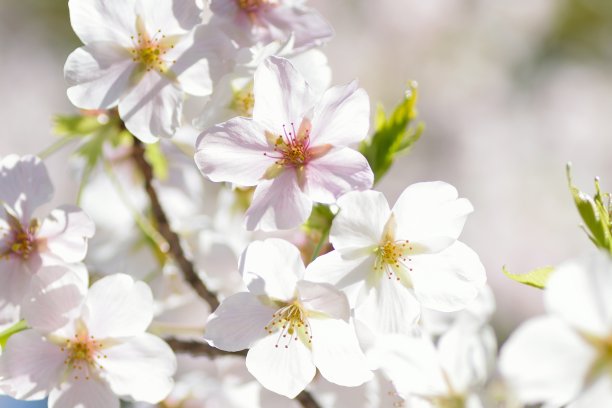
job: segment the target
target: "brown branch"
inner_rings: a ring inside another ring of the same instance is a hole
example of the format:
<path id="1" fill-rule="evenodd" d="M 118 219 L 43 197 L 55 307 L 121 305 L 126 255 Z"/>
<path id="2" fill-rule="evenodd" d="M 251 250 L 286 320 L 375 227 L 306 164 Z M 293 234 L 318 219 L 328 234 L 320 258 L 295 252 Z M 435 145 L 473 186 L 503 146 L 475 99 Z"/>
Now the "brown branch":
<path id="1" fill-rule="evenodd" d="M 301 404 L 303 408 L 320 408 L 320 406 L 317 402 L 309 392 L 305 390 L 304 390 L 294 398 Z"/>
<path id="2" fill-rule="evenodd" d="M 222 356 L 246 356 L 247 352 L 244 350 L 236 352 L 230 352 L 218 349 L 205 343 L 194 341 L 184 341 L 173 338 L 165 339 L 166 343 L 177 353 L 187 353 L 194 356 L 205 356 L 211 358 Z"/>
<path id="3" fill-rule="evenodd" d="M 199 277 L 192 262 L 186 256 L 181 245 L 179 236 L 171 229 L 168 219 L 160 202 L 156 191 L 153 185 L 154 176 L 152 167 L 145 158 L 145 150 L 143 145 L 138 139 L 134 138 L 134 144 L 132 156 L 137 166 L 144 177 L 144 186 L 151 204 L 151 208 L 159 233 L 167 242 L 169 247 L 169 251 L 181 270 L 185 279 L 200 297 L 206 301 L 214 311 L 219 306 L 219 302 L 215 294 L 209 290 Z"/>

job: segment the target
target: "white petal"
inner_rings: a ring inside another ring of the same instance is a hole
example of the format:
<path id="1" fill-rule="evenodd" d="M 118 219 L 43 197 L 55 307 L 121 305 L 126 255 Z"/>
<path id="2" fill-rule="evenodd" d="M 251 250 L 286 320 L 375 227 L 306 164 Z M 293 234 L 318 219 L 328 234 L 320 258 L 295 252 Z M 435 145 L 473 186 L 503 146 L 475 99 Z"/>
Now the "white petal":
<path id="1" fill-rule="evenodd" d="M 386 335 L 379 339 L 374 349 L 368 353 L 368 357 L 377 363 L 392 382 L 400 394 L 404 395 L 413 394 L 426 396 L 445 395 L 449 392 L 439 365 L 437 351 L 432 342 L 426 338 L 415 337 L 404 335 Z"/>
<path id="2" fill-rule="evenodd" d="M 355 150 L 348 148 L 334 148 L 323 156 L 309 162 L 306 168 L 306 174 L 307 190 L 308 194 L 313 201 L 330 204 L 335 202 L 338 197 L 343 194 L 352 190 L 366 190 L 372 187 L 374 177 L 371 169 L 365 157 Z"/>
<path id="3" fill-rule="evenodd" d="M 205 328 L 204 338 L 214 347 L 227 351 L 237 351 L 252 347 L 253 343 L 268 334 L 265 328 L 272 319 L 272 315 L 276 312 L 276 309 L 263 305 L 256 296 L 250 293 L 243 292 L 227 297 L 210 317 Z"/>
<path id="4" fill-rule="evenodd" d="M 293 33 L 295 37 L 294 49 L 307 49 L 312 47 L 321 45 L 326 41 L 333 37 L 334 33 L 333 29 L 329 23 L 317 12 L 311 9 L 295 4 L 286 4 L 288 5 L 272 8 L 260 18 L 268 25 L 267 32 L 271 39 L 281 40 L 285 38 L 288 33 Z"/>
<path id="5" fill-rule="evenodd" d="M 312 123 L 311 136 L 313 144 L 319 145 L 324 144 L 330 144 L 336 146 L 348 146 L 362 141 L 368 134 L 370 122 L 370 103 L 367 93 L 362 88 L 358 88 L 358 81 L 354 81 L 344 86 L 338 86 L 328 89 L 323 95 L 321 100 L 315 108 Z"/>
<path id="6" fill-rule="evenodd" d="M 299 74 L 287 59 L 276 57 L 270 57 L 257 67 L 254 78 L 254 90 L 255 104 L 253 110 L 253 119 L 260 123 L 270 131 L 274 133 L 282 132 L 282 125 L 290 126 L 294 122 L 297 129 L 302 119 L 310 109 L 314 106 L 315 96 L 301 74 Z"/>
<path id="7" fill-rule="evenodd" d="M 325 379 L 339 385 L 353 387 L 361 385 L 372 378 L 372 374 L 368 367 L 368 363 L 360 347 L 353 327 L 347 322 L 336 319 L 309 319 L 312 333 L 312 354 L 314 363 Z"/>
<path id="8" fill-rule="evenodd" d="M 331 83 L 332 76 L 332 72 L 325 54 L 320 49 L 311 49 L 309 50 L 290 57 L 289 59 L 294 66 L 305 78 L 307 82 L 316 94 L 321 94 L 328 89 Z"/>
<path id="9" fill-rule="evenodd" d="M 119 398 L 112 392 L 107 384 L 99 380 L 91 379 L 89 380 L 81 379 L 76 380 L 70 377 L 60 385 L 60 387 L 53 389 L 49 395 L 48 408 L 120 408 Z"/>
<path id="10" fill-rule="evenodd" d="M 20 258 L 14 257 L 10 257 L 7 259 L 0 259 L 0 307 L 5 308 L 7 304 L 16 305 L 20 305 L 27 292 L 32 277 L 40 267 L 40 265 L 34 270 L 30 270 L 27 263 L 23 262 Z"/>
<path id="11" fill-rule="evenodd" d="M 52 211 L 50 215 L 45 219 L 37 236 L 37 239 L 43 242 L 43 246 L 45 250 L 41 255 L 47 252 L 65 262 L 72 263 L 79 262 L 83 260 L 87 252 L 87 239 L 93 237 L 95 230 L 95 225 L 91 219 L 78 207 L 69 205 L 64 205 Z"/>
<path id="12" fill-rule="evenodd" d="M 119 2 L 110 2 L 103 0 L 69 0 L 69 8 L 72 27 L 83 43 L 87 44 L 98 41 L 108 41 L 117 43 L 127 47 L 131 45 L 132 41 L 130 35 L 134 34 L 136 26 L 135 0 L 127 0 Z"/>
<path id="13" fill-rule="evenodd" d="M 88 286 L 88 275 L 84 265 L 80 264 L 67 266 L 61 265 L 44 267 L 37 273 L 33 277 L 28 292 L 21 305 L 21 312 L 30 327 L 43 332 L 51 332 L 60 328 L 79 317 L 81 312 L 81 306 L 85 299 Z"/>
<path id="14" fill-rule="evenodd" d="M 293 341 L 287 347 L 282 343 L 278 344 L 278 335 L 274 334 L 264 338 L 258 342 L 249 350 L 246 360 L 246 366 L 250 373 L 266 388 L 289 398 L 293 398 L 307 386 L 315 376 L 316 370 L 312 360 L 311 351 L 300 341 Z"/>
<path id="15" fill-rule="evenodd" d="M 501 351 L 499 367 L 502 373 L 516 392 L 520 400 L 525 403 L 547 402 L 559 406 L 568 402 L 576 396 L 582 388 L 586 375 L 595 359 L 595 350 L 582 339 L 567 325 L 556 317 L 538 317 L 530 320 L 519 327 L 504 345 Z"/>
<path id="16" fill-rule="evenodd" d="M 468 214 L 472 212 L 473 208 L 467 199 L 458 199 L 458 194 L 456 189 L 448 183 L 438 181 L 413 184 L 405 189 L 398 199 L 392 210 L 395 215 L 397 223 L 396 239 L 408 239 L 428 247 L 432 253 L 443 249 L 453 243 L 460 234 Z"/>
<path id="17" fill-rule="evenodd" d="M 287 301 L 294 298 L 297 281 L 303 278 L 305 268 L 298 248 L 283 239 L 271 238 L 264 241 L 255 241 L 249 245 L 241 257 L 240 262 L 240 271 L 250 292 L 256 296 L 263 295 L 280 300 Z"/>
<path id="18" fill-rule="evenodd" d="M 230 182 L 244 186 L 250 186 L 257 185 L 268 168 L 274 164 L 274 159 L 265 156 L 264 153 L 272 151 L 265 138 L 263 128 L 257 123 L 250 119 L 238 117 L 215 126 L 207 130 L 199 137 L 196 145 L 197 151 L 195 155 L 195 160 L 201 172 L 213 181 L 220 182 Z"/>
<path id="19" fill-rule="evenodd" d="M 292 168 L 284 171 L 272 180 L 265 180 L 258 185 L 254 193 L 252 203 L 246 213 L 245 220 L 247 230 L 251 231 L 258 229 L 265 231 L 272 231 L 282 229 L 290 229 L 296 227 L 305 222 L 312 210 L 312 201 L 299 187 L 296 175 Z"/>
<path id="20" fill-rule="evenodd" d="M 308 266 L 305 273 L 305 279 L 315 282 L 322 282 L 331 284 L 340 289 L 347 295 L 349 302 L 352 307 L 356 306 L 357 297 L 367 278 L 373 272 L 375 258 L 371 252 L 367 250 L 341 251 L 335 250 L 318 257 L 312 262 Z"/>
<path id="21" fill-rule="evenodd" d="M 201 11 L 197 6 L 195 0 L 140 0 L 137 4 L 137 10 L 145 22 L 150 33 L 160 30 L 162 34 L 168 36 L 182 34 L 190 30 L 202 22 L 200 17 Z"/>
<path id="22" fill-rule="evenodd" d="M 409 268 L 409 275 L 414 287 L 416 297 L 423 306 L 432 309 L 445 312 L 451 312 L 466 308 L 478 295 L 486 280 L 486 272 L 477 254 L 465 244 L 458 241 L 441 252 L 433 254 L 424 254 L 411 257 L 405 263 Z"/>
<path id="23" fill-rule="evenodd" d="M 567 408 L 592 408 L 602 406 L 609 406 L 612 402 L 612 379 L 608 376 L 602 376 L 585 390 L 575 401 L 567 405 Z"/>
<path id="24" fill-rule="evenodd" d="M 355 310 L 355 318 L 361 321 L 371 328 L 382 333 L 411 333 L 420 315 L 420 306 L 414 297 L 410 292 L 401 282 L 382 276 L 375 286 L 369 289 L 364 286 L 365 294 L 363 300 L 358 300 L 358 306 Z"/>
<path id="25" fill-rule="evenodd" d="M 27 330 L 15 334 L 10 337 L 0 358 L 4 378 L 3 383 L 8 387 L 7 392 L 13 397 L 19 399 L 34 400 L 44 398 L 49 392 L 61 379 L 61 375 L 65 368 L 65 355 L 58 346 L 50 342 L 39 333 L 33 330 Z"/>
<path id="26" fill-rule="evenodd" d="M 67 92 L 68 97 L 75 106 L 84 109 L 107 109 L 115 106 L 128 87 L 130 78 L 135 67 L 131 55 L 127 50 L 112 43 L 104 42 L 98 42 L 79 48 L 70 54 L 64 67 L 64 74 L 67 82 L 70 87 Z"/>
<path id="27" fill-rule="evenodd" d="M 133 336 L 143 333 L 151 322 L 153 315 L 153 300 L 150 288 L 144 282 L 135 282 L 130 276 L 123 274 L 114 274 L 101 279 L 94 283 L 90 289 L 86 301 L 87 313 L 85 318 L 89 333 L 100 339 Z"/>
<path id="28" fill-rule="evenodd" d="M 183 92 L 177 85 L 155 71 L 145 73 L 133 88 L 129 90 L 119 103 L 119 114 L 129 131 L 146 144 L 154 142 L 160 137 L 170 138 L 179 126 L 180 114 L 182 107 Z"/>
<path id="29" fill-rule="evenodd" d="M 172 377 L 176 370 L 176 357 L 168 345 L 161 339 L 148 333 L 143 333 L 126 341 L 103 350 L 106 356 L 103 363 L 105 377 L 114 393 L 121 396 L 128 396 L 137 401 L 156 403 L 164 399 L 170 392 L 173 386 Z"/>
<path id="30" fill-rule="evenodd" d="M 344 195 L 338 199 L 337 204 L 340 210 L 334 219 L 332 225 L 330 232 L 330 241 L 336 249 L 353 248 L 372 248 L 378 245 L 382 237 L 384 227 L 390 215 L 390 210 L 386 199 L 382 193 L 375 191 L 365 191 L 363 192 L 351 192 Z"/>
<path id="31" fill-rule="evenodd" d="M 603 252 L 599 252 L 590 256 L 574 261 L 570 261 L 559 266 L 551 276 L 544 295 L 547 309 L 560 317 L 574 327 L 589 334 L 604 337 L 608 336 L 612 331 L 612 261 L 609 255 Z"/>
<path id="32" fill-rule="evenodd" d="M 16 212 L 22 222 L 29 222 L 35 209 L 43 204 L 47 203 L 52 198 L 54 189 L 44 164 L 38 157 L 28 155 L 21 157 L 14 155 L 10 155 L 3 158 L 0 162 L 0 202 L 4 202 Z M 0 208 L 0 212 L 4 213 L 4 209 Z"/>
<path id="33" fill-rule="evenodd" d="M 350 309 L 346 295 L 334 288 L 332 285 L 323 283 L 315 283 L 302 280 L 297 283 L 298 296 L 303 305 L 306 310 L 322 313 L 334 319 L 340 319 L 348 321 L 350 314 Z"/>

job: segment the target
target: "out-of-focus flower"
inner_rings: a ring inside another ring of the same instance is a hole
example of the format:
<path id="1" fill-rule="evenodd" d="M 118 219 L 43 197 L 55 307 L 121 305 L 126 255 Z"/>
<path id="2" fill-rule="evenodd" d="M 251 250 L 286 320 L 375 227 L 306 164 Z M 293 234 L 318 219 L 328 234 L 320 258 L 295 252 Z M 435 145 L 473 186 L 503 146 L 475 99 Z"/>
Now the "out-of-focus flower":
<path id="1" fill-rule="evenodd" d="M 210 7 L 213 14 L 213 23 L 217 24 L 225 30 L 231 38 L 243 47 L 253 45 L 257 43 L 268 43 L 272 41 L 285 41 L 293 34 L 295 38 L 295 45 L 298 50 L 320 45 L 334 35 L 332 27 L 316 11 L 306 7 L 303 0 L 212 0 Z"/>
<path id="2" fill-rule="evenodd" d="M 369 100 L 364 90 L 357 87 L 357 83 L 332 88 L 325 92 L 321 98 L 317 98 L 303 78 L 286 59 L 270 57 L 256 70 L 253 93 L 255 98 L 252 118 L 238 117 L 208 129 L 199 137 L 195 159 L 202 173 L 214 181 L 225 181 L 246 186 L 257 186 L 252 203 L 246 214 L 246 225 L 248 230 L 259 229 L 266 230 L 289 229 L 303 223 L 311 212 L 313 202 L 332 203 L 342 194 L 351 190 L 363 190 L 372 186 L 373 175 L 366 159 L 358 152 L 345 146 L 361 141 L 366 137 L 369 126 Z"/>
<path id="3" fill-rule="evenodd" d="M 305 269 L 298 249 L 287 242 L 279 239 L 269 239 L 265 241 L 257 241 L 249 245 L 241 260 L 241 271 L 249 291 L 236 294 L 225 299 L 211 317 L 206 327 L 205 338 L 215 347 L 229 351 L 236 351 L 249 348 L 246 363 L 249 372 L 265 387 L 277 393 L 293 398 L 309 384 L 318 369 L 322 376 L 334 383 L 345 386 L 357 386 L 370 379 L 372 375 L 358 343 L 353 327 L 349 324 L 350 310 L 345 295 L 326 284 L 317 284 L 301 280 Z"/>
<path id="4" fill-rule="evenodd" d="M 77 49 L 67 59 L 64 70 L 65 76 L 69 85 L 68 96 L 73 104 L 82 109 L 107 109 L 118 106 L 119 114 L 129 131 L 144 142 L 154 142 L 159 137 L 172 137 L 180 123 L 183 100 L 186 94 L 204 97 L 212 92 L 212 81 L 210 75 L 211 63 L 222 43 L 229 42 L 219 30 L 211 30 L 200 24 L 200 11 L 194 0 L 70 0 L 69 4 L 72 27 L 85 46 Z"/>
<path id="5" fill-rule="evenodd" d="M 49 201 L 53 193 L 53 188 L 44 164 L 36 157 L 10 155 L 0 160 L 0 307 L 10 304 L 20 304 L 32 278 L 42 266 L 79 262 L 85 257 L 87 250 L 87 239 L 94 235 L 95 226 L 88 216 L 78 207 L 69 205 L 62 206 L 54 210 L 41 222 L 33 216 L 35 209 Z"/>
<path id="6" fill-rule="evenodd" d="M 548 315 L 532 319 L 520 326 L 503 347 L 500 358 L 500 370 L 521 401 L 527 404 L 539 403 L 576 408 L 600 407 L 612 405 L 612 284 L 612 261 L 607 253 L 602 252 L 563 264 L 556 269 L 549 279 L 544 295 Z"/>
<path id="7" fill-rule="evenodd" d="M 391 210 L 383 193 L 372 191 L 348 193 L 338 200 L 339 212 L 332 224 L 330 240 L 335 250 L 316 259 L 309 267 L 306 279 L 330 283 L 346 292 L 352 305 L 356 306 L 355 316 L 376 331 L 384 332 L 409 333 L 420 314 L 420 304 L 431 309 L 447 312 L 463 309 L 475 299 L 486 280 L 485 270 L 476 253 L 457 239 L 472 208 L 468 200 L 458 197 L 456 188 L 444 182 L 416 183 L 406 188 Z"/>
<path id="8" fill-rule="evenodd" d="M 48 267 L 39 273 L 32 284 L 27 303 L 23 307 L 23 314 L 31 328 L 10 336 L 0 360 L 0 373 L 9 395 L 17 399 L 32 400 L 49 397 L 49 407 L 58 408 L 84 406 L 95 408 L 119 408 L 119 396 L 152 403 L 158 402 L 167 396 L 173 385 L 172 376 L 176 369 L 176 358 L 167 344 L 157 337 L 145 332 L 153 316 L 153 301 L 150 289 L 143 282 L 135 282 L 128 275 L 118 274 L 103 278 L 95 283 L 87 291 L 87 273 L 62 273 L 62 267 Z"/>

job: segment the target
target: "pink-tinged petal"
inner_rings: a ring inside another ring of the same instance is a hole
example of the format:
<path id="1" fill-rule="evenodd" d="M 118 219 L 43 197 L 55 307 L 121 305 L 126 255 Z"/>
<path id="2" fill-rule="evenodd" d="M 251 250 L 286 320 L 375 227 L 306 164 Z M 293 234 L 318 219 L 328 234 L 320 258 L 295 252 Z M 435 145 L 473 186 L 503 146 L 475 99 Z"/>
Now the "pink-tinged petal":
<path id="1" fill-rule="evenodd" d="M 48 404 L 48 408 L 120 408 L 120 403 L 119 398 L 112 392 L 107 384 L 101 380 L 93 379 L 86 380 L 82 378 L 76 379 L 69 377 L 60 386 L 52 390 L 49 395 Z"/>
<path id="2" fill-rule="evenodd" d="M 425 254 L 412 257 L 405 264 L 409 267 L 408 274 L 413 285 L 416 297 L 421 304 L 428 308 L 444 312 L 452 312 L 466 308 L 478 295 L 486 281 L 486 272 L 477 254 L 465 244 L 455 240 L 455 243 L 441 252 L 434 254 Z"/>
<path id="3" fill-rule="evenodd" d="M 276 238 L 270 238 L 263 241 L 255 241 L 249 245 L 241 257 L 240 262 L 240 270 L 244 281 L 251 293 L 257 296 L 266 296 L 286 302 L 294 298 L 297 281 L 303 278 L 305 269 L 299 250 L 292 244 L 284 240 Z"/>
<path id="4" fill-rule="evenodd" d="M 306 167 L 306 191 L 313 201 L 329 204 L 334 203 L 339 196 L 352 190 L 366 190 L 372 187 L 374 177 L 371 169 L 366 159 L 361 153 L 349 148 L 334 148 L 322 156 L 308 163 Z"/>
<path id="5" fill-rule="evenodd" d="M 4 377 L 3 382 L 7 388 L 7 393 L 14 398 L 25 400 L 33 400 L 45 398 L 51 389 L 61 380 L 61 376 L 65 368 L 65 355 L 58 346 L 50 342 L 39 333 L 33 330 L 27 330 L 12 335 L 9 339 L 0 358 L 0 363 Z"/>
<path id="6" fill-rule="evenodd" d="M 202 23 L 201 14 L 202 10 L 198 8 L 195 0 L 141 0 L 137 2 L 136 10 L 146 24 L 149 33 L 154 33 L 159 30 L 164 35 L 168 36 L 186 33 L 197 25 Z"/>
<path id="7" fill-rule="evenodd" d="M 589 334 L 607 338 L 612 331 L 612 260 L 608 254 L 602 251 L 580 259 L 567 262 L 559 266 L 550 277 L 544 296 L 546 307 L 552 313 L 560 317 L 570 325 L 577 329 Z"/>
<path id="8" fill-rule="evenodd" d="M 143 333 L 104 350 L 106 357 L 103 364 L 104 377 L 108 382 L 110 387 L 115 394 L 122 396 L 128 396 L 137 401 L 152 403 L 157 403 L 164 399 L 170 392 L 174 383 L 172 377 L 176 370 L 177 366 L 176 358 L 171 348 L 161 339 L 149 333 Z"/>
<path id="9" fill-rule="evenodd" d="M 376 258 L 372 252 L 366 249 L 349 251 L 335 250 L 318 257 L 308 265 L 305 275 L 305 279 L 315 282 L 323 282 L 331 284 L 340 289 L 347 295 L 350 305 L 355 308 L 358 295 L 366 280 L 374 272 L 374 263 Z"/>
<path id="10" fill-rule="evenodd" d="M 3 201 L 13 210 L 17 212 L 17 215 L 22 223 L 29 223 L 35 209 L 41 205 L 47 203 L 52 198 L 54 189 L 44 164 L 38 157 L 28 155 L 21 157 L 14 155 L 10 155 L 3 158 L 0 162 L 0 205 Z M 4 209 L 0 207 L 0 212 L 4 213 Z"/>
<path id="11" fill-rule="evenodd" d="M 20 258 L 11 256 L 9 257 L 0 259 L 0 308 L 6 307 L 7 304 L 18 305 L 22 302 L 24 295 L 26 295 L 32 277 L 39 268 L 31 270 L 27 262 L 23 262 Z"/>
<path id="12" fill-rule="evenodd" d="M 235 118 L 213 127 L 201 134 L 196 144 L 195 161 L 201 172 L 213 181 L 218 182 L 229 182 L 244 186 L 250 186 L 257 185 L 268 168 L 274 164 L 274 160 L 263 154 L 272 150 L 269 146 L 264 135 L 265 131 L 259 124 L 250 119 L 244 118 Z"/>
<path id="13" fill-rule="evenodd" d="M 139 139 L 147 144 L 157 141 L 159 137 L 169 138 L 174 134 L 180 123 L 180 114 L 182 107 L 183 93 L 176 83 L 172 82 L 155 71 L 151 71 L 143 74 L 137 84 L 129 90 L 119 103 L 119 115 L 124 121 L 127 129 Z"/>
<path id="14" fill-rule="evenodd" d="M 131 35 L 135 35 L 136 29 L 136 13 L 135 8 L 136 0 L 127 0 L 119 2 L 110 2 L 103 0 L 69 0 L 69 7 L 71 24 L 75 32 L 82 42 L 86 44 L 94 42 L 105 41 L 114 42 L 126 47 L 132 46 Z"/>
<path id="15" fill-rule="evenodd" d="M 245 221 L 247 230 L 251 231 L 257 229 L 265 231 L 272 231 L 282 229 L 290 229 L 298 226 L 306 220 L 311 212 L 313 203 L 311 199 L 300 189 L 295 172 L 291 169 L 287 169 L 271 180 L 262 181 L 256 188 L 251 205 L 246 213 Z"/>
<path id="16" fill-rule="evenodd" d="M 84 313 L 84 319 L 90 334 L 98 338 L 110 338 L 134 336 L 143 333 L 151 322 L 153 317 L 153 297 L 150 289 L 144 282 L 135 282 L 130 276 L 123 274 L 114 274 L 101 279 L 94 283 L 89 290 L 85 305 L 87 309 Z"/>
<path id="17" fill-rule="evenodd" d="M 204 338 L 213 346 L 222 350 L 233 352 L 249 348 L 257 341 L 268 334 L 265 328 L 272 319 L 275 309 L 264 305 L 251 293 L 243 292 L 231 296 L 225 299 L 217 309 L 210 317 L 205 328 Z"/>
<path id="18" fill-rule="evenodd" d="M 595 360 L 596 356 L 596 351 L 572 329 L 558 318 L 545 316 L 532 319 L 520 326 L 511 336 L 502 348 L 500 357 L 499 366 L 502 374 L 514 390 L 521 401 L 527 404 L 546 402 L 555 406 L 561 406 L 572 400 L 580 391 L 583 387 L 586 376 Z"/>
<path id="19" fill-rule="evenodd" d="M 67 82 L 70 87 L 67 91 L 68 98 L 76 106 L 83 109 L 108 109 L 116 106 L 121 97 L 129 87 L 129 81 L 133 71 L 136 66 L 129 51 L 113 43 L 105 42 L 97 42 L 77 49 L 69 55 L 64 67 L 64 75 Z"/>
<path id="20" fill-rule="evenodd" d="M 218 16 L 225 17 L 235 17 L 236 13 L 241 12 L 237 2 L 233 1 L 223 0 L 210 0 L 210 8 L 211 12 Z"/>
<path id="21" fill-rule="evenodd" d="M 21 312 L 30 327 L 42 332 L 51 332 L 60 328 L 79 317 L 81 313 L 81 306 L 85 299 L 88 286 L 88 275 L 85 266 L 81 264 L 42 267 L 38 273 L 33 276 L 28 292 L 23 300 Z"/>
<path id="22" fill-rule="evenodd" d="M 373 248 L 379 245 L 382 238 L 384 228 L 389 218 L 391 213 L 386 199 L 382 193 L 375 191 L 366 191 L 362 192 L 349 192 L 338 199 L 337 204 L 340 210 L 334 219 L 332 225 L 330 232 L 330 241 L 335 249 L 356 248 Z"/>
<path id="23" fill-rule="evenodd" d="M 354 81 L 344 86 L 338 86 L 328 89 L 323 95 L 321 100 L 315 108 L 312 120 L 311 136 L 313 145 L 330 144 L 336 146 L 348 146 L 362 141 L 368 134 L 370 123 L 370 100 L 364 89 L 358 87 L 358 83 Z"/>
<path id="24" fill-rule="evenodd" d="M 474 210 L 468 199 L 458 198 L 457 190 L 448 183 L 438 181 L 412 184 L 403 191 L 392 210 L 395 215 L 397 224 L 396 239 L 406 239 L 417 243 L 426 248 L 428 252 L 437 252 L 451 245 L 461 233 L 468 214 Z"/>
<path id="25" fill-rule="evenodd" d="M 420 316 L 420 305 L 409 290 L 399 281 L 382 276 L 374 287 L 367 289 L 364 287 L 363 297 L 358 300 L 358 306 L 355 310 L 355 318 L 366 324 L 371 329 L 381 333 L 397 333 L 408 334 L 412 332 L 416 323 Z"/>
<path id="26" fill-rule="evenodd" d="M 302 280 L 297 283 L 298 296 L 303 305 L 306 310 L 324 314 L 328 317 L 335 319 L 340 319 L 348 321 L 350 314 L 350 307 L 346 295 L 333 287 L 332 285 L 324 283 L 316 283 Z"/>
<path id="27" fill-rule="evenodd" d="M 368 368 L 368 363 L 359 345 L 353 326 L 344 321 L 335 319 L 313 319 L 308 320 L 312 331 L 312 354 L 314 363 L 325 379 L 339 385 L 353 387 L 361 385 L 372 378 L 372 373 Z"/>
<path id="28" fill-rule="evenodd" d="M 95 230 L 95 225 L 88 215 L 79 208 L 71 205 L 64 205 L 52 211 L 50 215 L 45 219 L 37 236 L 37 240 L 44 249 L 40 252 L 43 259 L 47 253 L 53 257 L 57 257 L 63 261 L 69 263 L 79 262 L 83 260 L 87 252 L 87 239 L 93 237 Z"/>
<path id="29" fill-rule="evenodd" d="M 296 5 L 282 6 L 272 8 L 266 13 L 261 13 L 261 19 L 263 23 L 269 25 L 268 29 L 270 40 L 286 40 L 291 32 L 295 37 L 294 49 L 301 50 L 321 45 L 333 37 L 334 32 L 331 26 L 319 13 L 312 9 Z"/>
<path id="30" fill-rule="evenodd" d="M 316 100 L 314 94 L 302 76 L 287 59 L 276 57 L 270 57 L 257 67 L 254 77 L 254 87 L 253 91 L 255 99 L 252 118 L 260 123 L 268 130 L 274 133 L 282 134 L 282 125 L 290 127 L 293 122 L 297 129 L 302 119 L 312 108 Z"/>
<path id="31" fill-rule="evenodd" d="M 399 393 L 403 395 L 414 394 L 425 396 L 446 395 L 449 391 L 438 360 L 437 350 L 432 342 L 425 338 L 395 334 L 380 337 L 373 351 L 368 352 L 368 358 L 375 362 L 393 383 Z"/>
<path id="32" fill-rule="evenodd" d="M 311 351 L 306 347 L 302 341 L 294 341 L 286 346 L 278 343 L 278 334 L 272 334 L 259 341 L 249 350 L 246 360 L 247 369 L 265 388 L 292 399 L 311 382 L 315 375 L 316 369 L 312 359 Z"/>

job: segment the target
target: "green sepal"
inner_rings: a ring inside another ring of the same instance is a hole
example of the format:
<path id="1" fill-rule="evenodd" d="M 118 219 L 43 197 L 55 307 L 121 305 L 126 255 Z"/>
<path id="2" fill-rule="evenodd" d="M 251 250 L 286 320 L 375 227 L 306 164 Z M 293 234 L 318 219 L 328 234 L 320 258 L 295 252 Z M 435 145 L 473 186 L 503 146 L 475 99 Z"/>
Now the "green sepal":
<path id="1" fill-rule="evenodd" d="M 571 174 L 571 168 L 568 163 L 567 170 L 567 176 L 569 188 L 580 216 L 584 224 L 585 231 L 590 240 L 598 247 L 606 250 L 612 253 L 612 236 L 610 228 L 610 212 L 608 207 L 604 202 L 604 198 L 600 189 L 599 180 L 595 179 L 595 186 L 596 194 L 592 197 L 581 191 L 572 183 Z"/>
<path id="2" fill-rule="evenodd" d="M 144 155 L 147 160 L 152 167 L 155 178 L 162 180 L 166 180 L 168 177 L 168 161 L 161 148 L 160 142 L 155 142 L 157 143 L 145 144 L 145 151 Z"/>
<path id="3" fill-rule="evenodd" d="M 388 118 L 382 106 L 378 105 L 375 117 L 376 129 L 371 139 L 361 143 L 360 151 L 366 158 L 374 174 L 375 182 L 379 181 L 386 173 L 398 155 L 409 151 L 412 146 L 420 137 L 424 129 L 424 124 L 420 122 L 413 124 L 417 116 L 416 104 L 418 97 L 418 91 L 416 82 L 411 82 L 403 100 L 397 106 Z"/>
<path id="4" fill-rule="evenodd" d="M 21 320 L 4 331 L 0 332 L 0 348 L 4 349 L 8 340 L 12 335 L 27 329 L 29 329 L 25 320 Z"/>
<path id="5" fill-rule="evenodd" d="M 524 274 L 513 274 L 507 271 L 505 265 L 502 269 L 504 274 L 509 278 L 519 283 L 534 287 L 541 289 L 544 289 L 549 278 L 554 269 L 553 267 L 549 266 L 538 268 Z"/>

